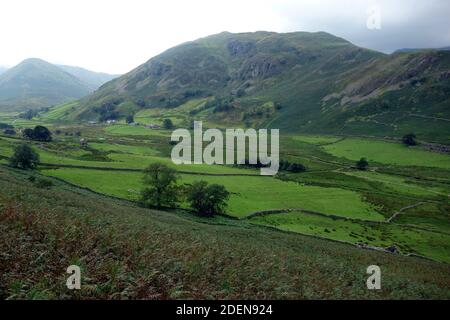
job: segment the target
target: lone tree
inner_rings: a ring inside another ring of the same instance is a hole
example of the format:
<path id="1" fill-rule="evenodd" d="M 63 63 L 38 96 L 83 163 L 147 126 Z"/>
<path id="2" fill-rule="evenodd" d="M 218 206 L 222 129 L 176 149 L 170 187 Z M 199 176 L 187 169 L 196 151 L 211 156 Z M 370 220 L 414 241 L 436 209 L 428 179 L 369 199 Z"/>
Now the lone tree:
<path id="1" fill-rule="evenodd" d="M 134 122 L 134 118 L 133 115 L 128 115 L 126 118 L 126 123 L 129 124 Z"/>
<path id="2" fill-rule="evenodd" d="M 360 160 L 356 162 L 356 167 L 358 170 L 362 170 L 364 171 L 368 169 L 369 164 L 366 158 L 361 158 Z"/>
<path id="3" fill-rule="evenodd" d="M 155 207 L 159 208 L 166 207 L 173 207 L 178 200 L 178 195 L 176 185 L 178 177 L 175 170 L 162 163 L 154 163 L 145 169 L 144 173 L 143 182 L 147 187 L 142 190 L 141 195 L 141 203 L 147 207 Z"/>
<path id="4" fill-rule="evenodd" d="M 166 118 L 165 120 L 164 118 L 163 125 L 164 129 L 165 129 L 169 130 L 174 128 L 174 126 L 172 120 L 168 118 Z"/>
<path id="5" fill-rule="evenodd" d="M 10 158 L 9 163 L 11 167 L 19 168 L 24 170 L 31 169 L 35 169 L 37 166 L 40 160 L 39 154 L 35 151 L 27 144 L 22 144 L 15 147 L 13 156 Z"/>
<path id="6" fill-rule="evenodd" d="M 187 199 L 190 204 L 191 208 L 195 210 L 197 214 L 201 216 L 210 217 L 215 215 L 224 213 L 227 206 L 227 201 L 230 197 L 230 193 L 226 190 L 224 186 L 216 184 L 207 185 L 209 184 L 204 181 L 196 181 L 188 188 Z"/>
<path id="7" fill-rule="evenodd" d="M 402 141 L 405 145 L 410 146 L 416 146 L 418 144 L 416 140 L 416 135 L 412 133 L 403 136 Z"/>

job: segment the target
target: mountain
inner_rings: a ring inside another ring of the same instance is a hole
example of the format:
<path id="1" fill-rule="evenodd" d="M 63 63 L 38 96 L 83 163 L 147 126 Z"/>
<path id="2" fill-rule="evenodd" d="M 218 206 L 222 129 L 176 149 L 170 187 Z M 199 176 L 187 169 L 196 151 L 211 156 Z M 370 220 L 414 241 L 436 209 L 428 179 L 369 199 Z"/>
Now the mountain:
<path id="1" fill-rule="evenodd" d="M 123 117 L 148 108 L 175 109 L 191 100 L 205 99 L 205 103 L 195 110 L 191 110 L 189 120 L 204 119 L 214 123 L 279 128 L 286 132 L 333 133 L 398 136 L 413 131 L 432 140 L 448 140 L 449 135 L 448 126 L 450 98 L 450 51 L 428 51 L 387 55 L 374 51 L 358 47 L 345 40 L 323 32 L 313 33 L 299 32 L 282 34 L 271 32 L 261 32 L 236 34 L 225 32 L 173 47 L 130 72 L 104 85 L 90 96 L 80 100 L 72 118 L 83 119 Z"/>
<path id="2" fill-rule="evenodd" d="M 8 68 L 0 66 L 0 74 L 4 73 L 7 69 Z"/>
<path id="3" fill-rule="evenodd" d="M 27 59 L 19 64 L 0 75 L 0 110 L 12 110 L 16 111 L 20 110 L 44 107 L 80 98 L 92 92 L 89 86 L 74 76 L 66 72 L 54 65 L 39 59 Z"/>
<path id="4" fill-rule="evenodd" d="M 59 68 L 72 75 L 76 77 L 88 85 L 92 91 L 96 90 L 102 85 L 107 82 L 112 80 L 115 78 L 119 77 L 119 75 L 114 75 L 103 73 L 94 72 L 83 68 L 72 66 L 62 65 L 58 65 Z"/>
<path id="5" fill-rule="evenodd" d="M 395 53 L 414 53 L 426 51 L 448 51 L 450 50 L 450 46 L 446 47 L 438 48 L 406 48 L 400 49 L 394 52 Z"/>

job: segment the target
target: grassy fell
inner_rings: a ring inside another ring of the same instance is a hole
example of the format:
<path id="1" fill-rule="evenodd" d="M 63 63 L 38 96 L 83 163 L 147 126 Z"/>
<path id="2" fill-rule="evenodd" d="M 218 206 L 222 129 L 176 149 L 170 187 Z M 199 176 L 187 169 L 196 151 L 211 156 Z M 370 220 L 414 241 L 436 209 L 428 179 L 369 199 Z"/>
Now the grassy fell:
<path id="1" fill-rule="evenodd" d="M 357 249 L 349 246 L 293 234 L 284 233 L 249 225 L 238 226 L 226 220 L 219 224 L 185 216 L 181 214 L 140 209 L 128 204 L 100 196 L 56 182 L 56 186 L 49 191 L 36 188 L 28 182 L 26 174 L 0 168 L 0 184 L 2 189 L 8 186 L 10 193 L 0 197 L 0 247 L 0 297 L 14 299 L 67 299 L 71 298 L 90 299 L 122 299 L 133 298 L 156 299 L 194 298 L 269 299 L 326 299 L 376 299 L 449 298 L 450 269 L 448 265 Z M 366 267 L 373 264 L 379 264 L 383 271 L 382 291 L 372 292 L 365 289 Z M 65 283 L 67 266 L 76 263 L 82 267 L 82 289 L 76 293 L 66 290 Z"/>

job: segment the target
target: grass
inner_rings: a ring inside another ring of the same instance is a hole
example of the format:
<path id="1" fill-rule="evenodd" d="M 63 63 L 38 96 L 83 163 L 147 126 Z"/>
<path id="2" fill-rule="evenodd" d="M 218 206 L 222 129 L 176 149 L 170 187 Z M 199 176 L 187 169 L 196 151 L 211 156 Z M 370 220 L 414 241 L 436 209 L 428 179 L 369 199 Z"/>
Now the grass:
<path id="1" fill-rule="evenodd" d="M 51 190 L 37 188 L 28 181 L 29 173 L 0 168 L 0 289 L 0 298 L 5 299 L 449 299 L 450 266 L 417 259 L 384 254 L 295 234 L 288 234 L 249 224 L 221 218 L 203 219 L 180 213 L 139 209 L 132 205 L 77 189 L 57 181 Z M 373 264 L 379 265 L 383 273 L 383 291 L 366 290 L 366 267 Z M 64 270 L 71 264 L 78 264 L 82 270 L 82 285 L 80 291 L 69 291 L 65 286 L 67 275 Z"/>
<path id="2" fill-rule="evenodd" d="M 340 138 L 329 136 L 324 136 L 304 135 L 296 135 L 292 137 L 295 140 L 308 143 L 311 144 L 317 145 L 330 144 L 340 140 L 338 139 Z"/>
<path id="3" fill-rule="evenodd" d="M 444 234 L 420 230 L 415 229 L 394 224 L 370 224 L 346 220 L 336 219 L 299 212 L 293 212 L 284 214 L 275 214 L 252 218 L 252 221 L 259 224 L 272 226 L 282 230 L 323 237 L 329 239 L 349 242 L 354 244 L 358 243 L 385 248 L 395 244 L 403 254 L 416 254 L 429 257 L 436 260 L 449 263 L 450 261 L 450 234 Z"/>
<path id="4" fill-rule="evenodd" d="M 212 183 L 223 184 L 232 194 L 227 213 L 236 217 L 244 217 L 254 212 L 277 209 L 300 208 L 351 218 L 378 221 L 384 220 L 383 216 L 377 212 L 376 208 L 362 199 L 361 195 L 355 192 L 336 188 L 324 188 L 313 186 L 303 186 L 293 182 L 285 182 L 269 177 L 238 177 L 234 176 L 224 177 L 185 175 L 181 175 L 183 183 L 191 183 L 196 180 L 202 180 Z M 108 172 L 96 170 L 90 170 L 61 168 L 56 170 L 42 170 L 44 174 L 62 179 L 77 185 L 91 189 L 98 192 L 126 199 L 134 200 L 138 199 L 140 190 L 144 187 L 141 182 L 142 174 L 131 172 Z"/>
<path id="5" fill-rule="evenodd" d="M 105 132 L 112 135 L 125 136 L 162 136 L 167 135 L 166 133 L 160 130 L 149 129 L 142 126 L 133 126 L 117 124 L 118 125 L 113 125 L 109 126 L 104 129 Z"/>
<path id="6" fill-rule="evenodd" d="M 408 147 L 399 143 L 395 143 L 363 139 L 348 138 L 337 143 L 323 146 L 324 150 L 337 157 L 341 157 L 355 161 L 363 157 L 367 158 L 369 163 L 374 162 L 385 164 L 389 164 L 407 166 L 412 166 L 435 167 L 439 168 L 450 169 L 450 156 L 444 154 L 434 153 L 422 150 L 416 147 Z"/>
<path id="7" fill-rule="evenodd" d="M 387 187 L 392 189 L 395 191 L 400 193 L 418 196 L 424 196 L 426 197 L 439 195 L 448 197 L 450 193 L 450 189 L 447 185 L 447 188 L 442 186 L 440 187 L 426 186 L 415 183 L 414 179 L 409 179 L 405 177 L 396 176 L 374 172 L 364 171 L 352 171 L 350 172 L 345 172 L 345 174 L 369 180 L 370 181 L 380 182 Z"/>

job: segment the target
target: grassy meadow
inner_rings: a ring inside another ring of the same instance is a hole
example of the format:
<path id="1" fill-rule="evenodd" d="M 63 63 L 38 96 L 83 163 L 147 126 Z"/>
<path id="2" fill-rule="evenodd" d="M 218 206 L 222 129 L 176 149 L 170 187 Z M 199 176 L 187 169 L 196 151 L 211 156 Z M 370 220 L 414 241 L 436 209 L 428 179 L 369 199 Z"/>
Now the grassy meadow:
<path id="1" fill-rule="evenodd" d="M 264 238 L 267 253 L 288 244 L 279 253 L 277 267 L 294 272 L 298 269 L 286 269 L 298 256 L 312 258 L 310 268 L 324 265 L 336 259 L 335 247 L 353 259 L 352 266 L 374 254 L 378 257 L 377 264 L 414 265 L 429 263 L 414 257 L 438 261 L 445 270 L 450 262 L 450 209 L 449 205 L 450 183 L 450 157 L 446 154 L 434 153 L 418 147 L 408 148 L 399 143 L 363 138 L 326 135 L 281 135 L 280 159 L 305 164 L 307 172 L 296 173 L 281 171 L 274 177 L 263 177 L 258 170 L 243 166 L 207 165 L 174 165 L 171 160 L 170 131 L 144 128 L 144 124 L 161 124 L 164 118 L 170 118 L 177 125 L 188 124 L 190 111 L 203 107 L 207 100 L 194 100 L 167 113 L 157 109 L 142 110 L 135 115 L 135 121 L 142 125 L 132 126 L 121 123 L 110 125 L 94 124 L 78 124 L 61 121 L 71 108 L 71 104 L 56 107 L 32 120 L 18 120 L 17 115 L 0 114 L 0 122 L 9 123 L 21 128 L 47 123 L 52 131 L 59 130 L 52 143 L 28 142 L 39 153 L 42 162 L 35 175 L 54 181 L 55 186 L 46 191 L 30 187 L 34 197 L 47 192 L 46 198 L 49 203 L 61 203 L 60 195 L 65 194 L 72 204 L 73 216 L 56 218 L 67 222 L 77 218 L 81 212 L 91 213 L 97 201 L 107 204 L 104 212 L 80 227 L 103 239 L 104 235 L 90 226 L 114 221 L 126 236 L 135 239 L 147 236 L 142 226 L 165 233 L 166 225 L 177 221 L 172 233 L 189 238 L 193 230 L 204 230 L 206 238 L 219 232 L 224 242 L 239 246 L 239 261 L 248 254 L 246 245 L 251 247 Z M 178 171 L 180 185 L 201 180 L 225 186 L 231 194 L 224 216 L 209 219 L 193 216 L 185 201 L 169 213 L 137 208 L 133 203 L 138 201 L 143 187 L 143 169 L 155 162 L 164 163 Z M 249 287 L 238 295 L 240 275 L 224 271 L 221 277 L 225 283 L 212 294 L 209 287 L 193 288 L 183 283 L 188 289 L 178 291 L 172 287 L 160 295 L 170 297 L 251 297 L 254 292 Z M 299 283 L 291 283 L 271 274 L 277 270 L 268 265 L 261 265 L 257 279 L 265 274 L 282 281 L 275 291 L 270 291 L 266 297 L 322 297 L 315 287 L 309 292 Z M 19 135 L 11 136 L 1 135 L 0 140 L 0 163 L 3 176 L 18 186 L 31 173 L 11 172 L 6 166 L 15 146 L 25 141 Z M 417 286 L 433 286 L 432 294 L 442 297 L 450 293 L 441 286 L 450 278 L 444 271 L 440 276 L 430 273 L 428 283 Z M 183 261 L 183 276 L 197 277 L 205 270 L 198 265 L 206 256 L 200 255 Z M 36 297 L 53 297 L 59 291 L 54 287 L 49 291 L 41 290 L 45 285 L 38 281 L 31 286 Z M 345 291 L 341 288 L 329 297 L 360 297 L 366 294 L 351 288 Z M 372 252 L 359 247 L 385 248 L 396 245 L 399 255 Z M 397 293 L 386 291 L 386 296 L 414 297 L 418 295 L 416 289 L 410 288 Z M 113 287 L 105 286 L 94 290 L 88 296 L 103 297 L 114 291 Z M 355 161 L 365 156 L 369 161 L 369 171 L 359 171 L 354 168 Z M 20 297 L 24 294 L 16 289 L 16 284 L 9 282 L 11 286 L 1 293 Z M 237 239 L 247 239 L 249 233 L 259 235 L 249 242 L 236 243 Z M 310 242 L 322 246 L 320 252 L 314 253 L 309 249 Z M 311 274 L 301 282 L 316 283 L 317 275 Z M 82 205 L 77 201 L 80 197 L 92 199 L 92 203 Z M 3 195 L 2 203 L 9 203 L 13 197 Z M 132 297 L 145 297 L 147 293 L 131 293 Z M 87 146 L 80 146 L 81 137 L 89 141 Z M 11 235 L 18 231 L 13 228 L 4 226 Z M 118 280 L 115 286 L 131 286 Z M 274 238 L 286 240 L 270 245 Z M 407 271 L 394 267 L 393 272 L 402 273 Z M 408 281 L 419 275 L 408 273 Z M 123 210 L 131 213 L 124 216 L 119 214 Z M 425 277 L 428 272 L 424 269 L 419 272 Z M 353 279 L 346 271 L 344 279 Z M 253 263 L 263 258 L 257 255 Z M 124 241 L 119 237 L 110 241 Z M 206 255 L 213 254 L 202 248 Z M 71 255 L 68 259 L 80 259 Z M 21 209 L 16 213 L 21 217 Z"/>

